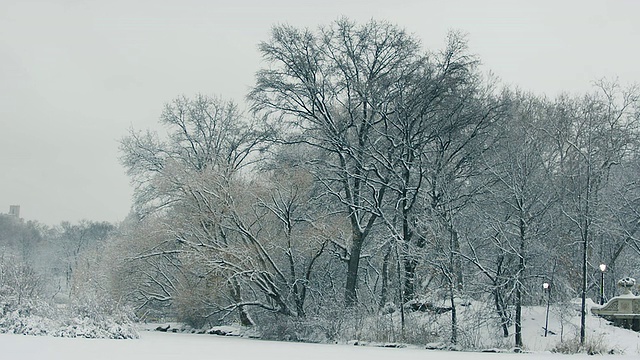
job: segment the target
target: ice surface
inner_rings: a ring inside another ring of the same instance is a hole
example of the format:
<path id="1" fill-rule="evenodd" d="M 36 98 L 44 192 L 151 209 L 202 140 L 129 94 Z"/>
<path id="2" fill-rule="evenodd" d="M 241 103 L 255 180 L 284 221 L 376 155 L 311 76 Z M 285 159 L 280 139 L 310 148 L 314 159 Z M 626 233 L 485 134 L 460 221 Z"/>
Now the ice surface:
<path id="1" fill-rule="evenodd" d="M 385 348 L 336 345 L 290 343 L 266 341 L 233 337 L 226 337 L 207 335 L 142 332 L 140 340 L 118 340 L 44 337 L 4 334 L 0 335 L 0 358 L 5 359 L 38 360 L 42 359 L 57 360 L 82 360 L 87 359 L 98 360 L 133 359 L 137 360 L 180 359 L 285 359 L 324 360 L 331 359 L 402 360 L 431 358 L 446 360 L 499 359 L 503 360 L 568 359 L 572 360 L 593 359 L 593 356 L 579 355 L 572 356 L 539 352 L 526 354 L 498 353 L 451 352 L 406 348 Z M 637 359 L 637 355 L 613 355 L 606 359 Z"/>

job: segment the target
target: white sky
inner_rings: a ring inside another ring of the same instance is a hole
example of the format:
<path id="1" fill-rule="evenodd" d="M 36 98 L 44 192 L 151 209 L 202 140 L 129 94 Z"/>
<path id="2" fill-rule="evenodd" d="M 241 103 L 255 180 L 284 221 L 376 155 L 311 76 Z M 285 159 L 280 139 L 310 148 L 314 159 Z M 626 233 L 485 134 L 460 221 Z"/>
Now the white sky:
<path id="1" fill-rule="evenodd" d="M 579 92 L 588 91 L 591 81 L 603 77 L 619 77 L 622 83 L 640 82 L 640 0 L 517 1 L 443 0 L 314 0 L 108 0 L 0 0 L 0 213 L 7 213 L 11 204 L 20 204 L 22 217 L 52 225 L 64 220 L 75 221 L 82 219 L 116 221 L 123 220 L 129 211 L 132 189 L 118 161 L 118 141 L 130 128 L 143 129 L 154 127 L 164 103 L 182 94 L 189 96 L 199 92 L 242 101 L 261 63 L 257 49 L 257 42 L 268 39 L 270 27 L 277 23 L 312 27 L 329 23 L 343 15 L 362 23 L 372 18 L 389 20 L 415 34 L 429 49 L 441 48 L 449 28 L 468 32 L 471 51 L 479 55 L 485 65 L 506 83 L 517 85 L 523 89 L 554 96 L 560 91 Z"/>

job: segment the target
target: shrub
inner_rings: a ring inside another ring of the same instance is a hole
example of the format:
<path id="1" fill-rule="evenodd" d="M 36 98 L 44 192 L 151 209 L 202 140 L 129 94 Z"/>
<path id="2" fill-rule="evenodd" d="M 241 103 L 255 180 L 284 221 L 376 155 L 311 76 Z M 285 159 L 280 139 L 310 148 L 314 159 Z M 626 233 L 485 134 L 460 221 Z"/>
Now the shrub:
<path id="1" fill-rule="evenodd" d="M 328 340 L 325 330 L 320 322 L 316 319 L 302 319 L 284 316 L 276 314 L 272 314 L 270 320 L 264 319 L 260 322 L 258 328 L 261 338 L 268 340 L 288 341 L 299 342 L 324 343 Z"/>
<path id="2" fill-rule="evenodd" d="M 48 335 L 68 337 L 109 338 L 116 339 L 137 338 L 138 334 L 132 324 L 133 317 L 128 309 L 120 307 L 106 299 L 88 293 L 76 298 L 68 307 L 60 308 L 54 308 L 42 298 L 43 289 L 40 279 L 30 267 L 0 257 L 0 333 L 9 333 L 31 335 Z"/>
<path id="3" fill-rule="evenodd" d="M 75 298 L 71 303 L 65 314 L 61 318 L 61 325 L 54 335 L 64 337 L 106 338 L 115 339 L 131 339 L 138 338 L 139 336 L 133 324 L 135 318 L 133 312 L 130 308 L 121 306 L 107 298 L 96 296 L 95 293 L 85 293 L 80 296 Z"/>
<path id="4" fill-rule="evenodd" d="M 595 337 L 586 337 L 584 344 L 581 345 L 579 337 L 575 337 L 557 344 L 551 351 L 555 353 L 572 354 L 585 353 L 589 355 L 606 354 L 615 354 L 620 353 L 620 351 L 612 348 L 608 348 L 602 336 Z"/>

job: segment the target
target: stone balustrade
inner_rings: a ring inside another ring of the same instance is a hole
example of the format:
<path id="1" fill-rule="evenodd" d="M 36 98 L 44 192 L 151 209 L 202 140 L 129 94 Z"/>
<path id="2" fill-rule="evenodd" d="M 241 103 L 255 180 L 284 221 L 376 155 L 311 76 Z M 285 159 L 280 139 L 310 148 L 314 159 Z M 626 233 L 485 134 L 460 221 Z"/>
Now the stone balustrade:
<path id="1" fill-rule="evenodd" d="M 618 285 L 621 289 L 622 294 L 609 300 L 607 303 L 601 306 L 595 306 L 591 308 L 592 314 L 602 317 L 614 323 L 615 325 L 636 331 L 640 331 L 640 296 L 635 296 L 631 291 L 635 285 L 635 279 L 631 278 L 626 278 L 618 281 Z"/>

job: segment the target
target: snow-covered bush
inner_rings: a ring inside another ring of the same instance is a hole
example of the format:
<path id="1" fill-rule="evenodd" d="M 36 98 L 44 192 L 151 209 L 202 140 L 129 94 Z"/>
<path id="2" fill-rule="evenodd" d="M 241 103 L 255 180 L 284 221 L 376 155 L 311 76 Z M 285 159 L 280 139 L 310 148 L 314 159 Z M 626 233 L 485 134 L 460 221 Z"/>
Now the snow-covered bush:
<path id="1" fill-rule="evenodd" d="M 1 257 L 0 262 L 0 333 L 12 333 L 38 335 L 47 334 L 52 324 L 50 316 L 53 312 L 51 307 L 41 298 L 43 289 L 41 280 L 31 268 L 21 264 L 13 258 Z"/>
<path id="2" fill-rule="evenodd" d="M 621 352 L 607 345 L 602 336 L 596 336 L 586 337 L 584 344 L 581 344 L 578 336 L 558 343 L 551 351 L 556 353 L 569 354 L 585 353 L 591 355 L 616 354 Z"/>
<path id="3" fill-rule="evenodd" d="M 67 337 L 101 338 L 120 339 L 134 339 L 139 337 L 138 333 L 133 324 L 134 320 L 133 312 L 130 308 L 121 306 L 106 298 L 101 299 L 92 294 L 84 294 L 82 296 L 74 298 L 66 310 L 66 316 L 61 317 L 61 325 L 54 335 L 58 336 Z"/>
<path id="4" fill-rule="evenodd" d="M 39 315 L 27 314 L 24 313 L 19 310 L 15 310 L 15 311 L 2 314 L 0 317 L 0 333 L 7 333 L 31 335 L 47 335 L 51 329 L 55 327 L 55 322 L 45 317 Z"/>
<path id="5" fill-rule="evenodd" d="M 138 334 L 133 325 L 131 312 L 126 309 L 113 304 L 107 299 L 100 299 L 88 294 L 75 298 L 69 306 L 57 308 L 50 305 L 43 297 L 43 288 L 39 277 L 31 268 L 12 259 L 0 258 L 0 333 L 9 333 L 31 335 L 49 335 L 67 337 L 110 338 L 114 339 L 137 338 Z"/>
<path id="6" fill-rule="evenodd" d="M 74 317 L 67 320 L 56 330 L 51 335 L 62 337 L 102 338 L 115 339 L 132 339 L 140 337 L 134 327 L 129 324 L 118 323 L 112 319 L 106 319 L 100 320 L 87 317 L 82 318 L 78 317 Z"/>

